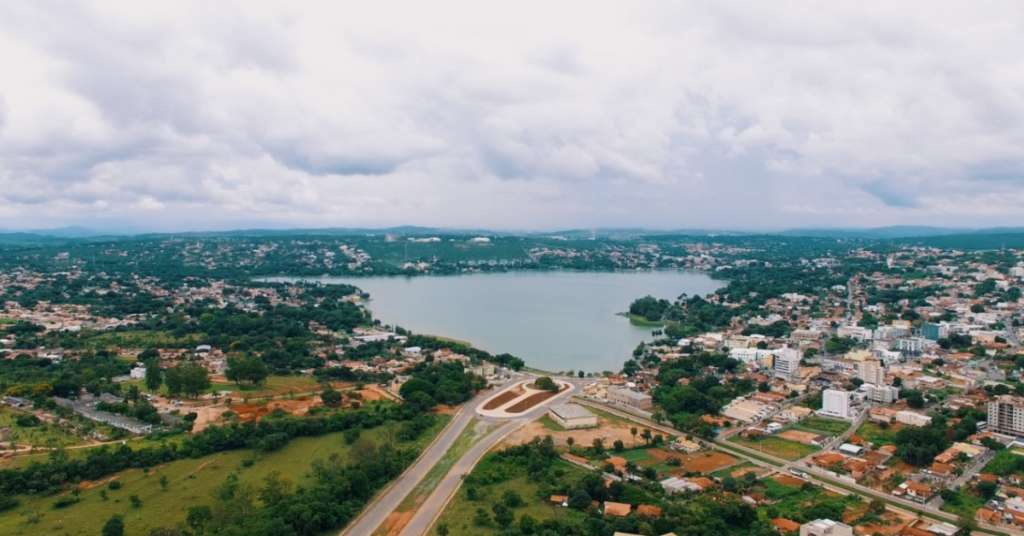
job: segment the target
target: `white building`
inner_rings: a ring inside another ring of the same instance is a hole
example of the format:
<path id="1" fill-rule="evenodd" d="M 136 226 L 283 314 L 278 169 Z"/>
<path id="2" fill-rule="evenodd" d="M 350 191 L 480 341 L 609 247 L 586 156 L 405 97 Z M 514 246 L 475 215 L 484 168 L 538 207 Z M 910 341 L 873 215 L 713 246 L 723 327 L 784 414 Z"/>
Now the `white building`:
<path id="1" fill-rule="evenodd" d="M 652 398 L 649 394 L 643 393 L 627 388 L 613 386 L 608 388 L 607 393 L 607 399 L 611 402 L 620 404 L 644 410 L 650 409 L 653 405 Z"/>
<path id="2" fill-rule="evenodd" d="M 867 360 L 857 363 L 858 373 L 858 377 L 866 383 L 880 386 L 886 384 L 885 379 L 885 369 L 879 361 Z"/>
<path id="3" fill-rule="evenodd" d="M 906 410 L 902 410 L 895 414 L 895 420 L 901 423 L 913 426 L 921 427 L 929 425 L 932 419 L 930 416 L 915 412 Z"/>
<path id="4" fill-rule="evenodd" d="M 821 415 L 843 419 L 850 419 L 854 416 L 851 404 L 852 393 L 846 391 L 831 389 L 827 389 L 823 391 L 823 408 L 817 412 Z"/>
<path id="5" fill-rule="evenodd" d="M 801 357 L 797 350 L 789 348 L 784 348 L 774 351 L 774 360 L 773 369 L 775 378 L 781 378 L 788 382 L 793 382 L 799 380 L 800 376 L 800 365 Z"/>
<path id="6" fill-rule="evenodd" d="M 129 375 L 131 379 L 144 379 L 146 375 L 147 370 L 145 366 L 137 366 L 132 368 Z"/>
<path id="7" fill-rule="evenodd" d="M 899 388 L 893 386 L 881 385 L 865 384 L 861 386 L 867 398 L 874 402 L 884 404 L 890 404 L 899 399 Z"/>
<path id="8" fill-rule="evenodd" d="M 548 409 L 548 416 L 558 424 L 566 429 L 576 429 L 596 427 L 598 424 L 597 417 L 587 409 L 577 404 L 566 403 L 554 405 Z"/>
<path id="9" fill-rule="evenodd" d="M 819 519 L 801 525 L 800 530 L 800 536 L 853 536 L 853 528 L 846 524 L 828 519 Z"/>

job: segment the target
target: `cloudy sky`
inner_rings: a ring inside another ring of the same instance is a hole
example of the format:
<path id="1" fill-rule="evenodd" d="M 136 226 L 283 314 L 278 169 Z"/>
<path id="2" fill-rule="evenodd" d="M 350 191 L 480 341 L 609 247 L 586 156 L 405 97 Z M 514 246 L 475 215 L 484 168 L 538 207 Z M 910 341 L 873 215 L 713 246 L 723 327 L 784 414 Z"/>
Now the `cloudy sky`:
<path id="1" fill-rule="evenodd" d="M 1020 2 L 773 2 L 446 2 L 238 2 L 4 2 L 0 8 L 0 229 L 81 225 L 100 229 L 183 230 L 253 227 L 386 226 L 404 224 L 529 229 L 608 226 L 759 228 L 917 224 L 976 226 L 1024 224 L 1024 3 Z"/>

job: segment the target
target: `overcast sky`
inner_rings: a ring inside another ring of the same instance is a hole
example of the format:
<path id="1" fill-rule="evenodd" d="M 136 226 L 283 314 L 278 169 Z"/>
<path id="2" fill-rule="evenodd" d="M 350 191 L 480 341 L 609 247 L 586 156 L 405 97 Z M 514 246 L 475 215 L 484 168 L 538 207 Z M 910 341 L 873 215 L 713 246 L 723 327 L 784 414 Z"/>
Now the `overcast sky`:
<path id="1" fill-rule="evenodd" d="M 252 227 L 390 226 L 404 224 L 521 229 L 624 226 L 760 229 L 918 224 L 973 226 L 1024 224 L 1024 2 L 641 2 L 431 2 L 282 2 L 143 2 L 82 4 L 38 1 L 0 3 L 0 229 L 82 225 L 100 229 L 186 230 Z"/>

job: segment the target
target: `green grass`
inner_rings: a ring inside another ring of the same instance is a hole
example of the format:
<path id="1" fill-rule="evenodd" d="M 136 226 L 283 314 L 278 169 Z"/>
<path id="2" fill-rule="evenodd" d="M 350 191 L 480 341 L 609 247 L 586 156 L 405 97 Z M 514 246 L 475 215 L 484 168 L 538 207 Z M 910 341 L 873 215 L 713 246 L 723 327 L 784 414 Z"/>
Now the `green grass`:
<path id="1" fill-rule="evenodd" d="M 883 445 L 892 444 L 897 430 L 892 426 L 884 428 L 877 424 L 872 422 L 866 422 L 854 433 L 873 444 L 876 448 Z"/>
<path id="2" fill-rule="evenodd" d="M 796 424 L 794 428 L 806 431 L 829 435 L 837 436 L 847 431 L 852 423 L 845 421 L 814 416 L 810 416 Z"/>
<path id="3" fill-rule="evenodd" d="M 987 463 L 981 472 L 990 473 L 1002 476 L 1013 474 L 1019 475 L 1024 474 L 1024 455 L 1019 454 L 1009 449 L 1005 449 L 996 453 L 992 460 Z"/>
<path id="4" fill-rule="evenodd" d="M 540 485 L 526 476 L 517 476 L 506 481 L 481 487 L 481 498 L 476 501 L 469 500 L 463 487 L 458 490 L 429 534 L 437 535 L 437 525 L 444 524 L 448 526 L 450 536 L 471 536 L 500 534 L 503 527 L 481 527 L 473 525 L 473 518 L 477 508 L 482 508 L 490 514 L 492 505 L 508 490 L 514 491 L 522 497 L 526 504 L 513 510 L 516 521 L 525 513 L 538 521 L 569 516 L 586 517 L 583 513 L 573 510 L 554 506 L 549 504 L 546 497 L 538 497 Z M 556 468 L 576 477 L 582 476 L 585 471 L 575 466 L 558 460 Z"/>
<path id="5" fill-rule="evenodd" d="M 547 430 L 555 432 L 559 432 L 566 431 L 566 429 L 552 419 L 546 414 L 538 420 L 543 426 Z"/>
<path id="6" fill-rule="evenodd" d="M 84 442 L 83 439 L 62 429 L 59 425 L 44 423 L 31 427 L 22 427 L 17 425 L 15 421 L 19 415 L 27 415 L 27 412 L 22 412 L 6 407 L 0 407 L 0 429 L 8 428 L 9 432 L 3 442 L 5 448 L 11 441 L 20 446 L 46 447 L 55 448 L 79 444 Z"/>
<path id="7" fill-rule="evenodd" d="M 666 323 L 662 321 L 652 321 L 640 315 L 630 314 L 629 313 L 628 317 L 631 324 L 636 326 L 645 327 L 663 327 Z"/>
<path id="8" fill-rule="evenodd" d="M 213 503 L 212 494 L 233 471 L 238 473 L 240 481 L 258 488 L 265 477 L 275 471 L 297 485 L 306 482 L 312 461 L 336 455 L 343 461 L 349 450 L 340 432 L 317 437 L 293 439 L 284 449 L 268 454 L 260 454 L 248 449 L 224 452 L 197 459 L 179 460 L 150 469 L 148 473 L 138 469 L 122 471 L 116 475 L 123 486 L 120 490 L 109 490 L 105 484 L 81 491 L 79 503 L 59 510 L 52 508 L 53 503 L 68 492 L 48 497 L 20 496 L 21 505 L 0 515 L 0 534 L 13 536 L 43 534 L 59 534 L 71 536 L 93 536 L 100 533 L 103 524 L 113 515 L 123 515 L 128 535 L 146 534 L 154 527 L 173 526 L 183 521 L 188 507 Z M 392 440 L 399 423 L 390 423 L 364 432 L 364 436 L 380 441 Z M 422 448 L 448 421 L 442 418 L 412 445 Z M 143 501 L 140 508 L 132 508 L 128 498 L 135 494 Z M 166 476 L 170 483 L 165 491 L 160 485 L 160 476 Z M 249 468 L 242 465 L 245 460 L 255 461 Z M 109 500 L 103 501 L 101 494 L 105 489 Z M 33 517 L 39 517 L 35 524 L 28 521 Z"/>
<path id="9" fill-rule="evenodd" d="M 628 461 L 631 461 L 638 464 L 651 459 L 647 449 L 641 448 L 638 449 L 630 449 L 619 452 L 611 452 L 612 455 L 620 456 Z"/>
<path id="10" fill-rule="evenodd" d="M 205 336 L 201 334 L 191 334 L 185 337 L 177 337 L 167 331 L 153 330 L 138 330 L 140 331 L 92 332 L 83 334 L 84 347 L 96 349 L 113 347 L 132 348 L 191 348 L 202 343 Z"/>
<path id="11" fill-rule="evenodd" d="M 796 460 L 804 457 L 819 450 L 817 447 L 783 439 L 778 437 L 770 436 L 751 440 L 742 438 L 738 436 L 729 437 L 729 441 L 780 458 L 788 460 Z"/>
<path id="12" fill-rule="evenodd" d="M 944 502 L 941 508 L 943 510 L 968 519 L 974 519 L 977 509 L 983 506 L 985 502 L 984 499 L 972 492 L 960 489 L 953 500 Z"/>

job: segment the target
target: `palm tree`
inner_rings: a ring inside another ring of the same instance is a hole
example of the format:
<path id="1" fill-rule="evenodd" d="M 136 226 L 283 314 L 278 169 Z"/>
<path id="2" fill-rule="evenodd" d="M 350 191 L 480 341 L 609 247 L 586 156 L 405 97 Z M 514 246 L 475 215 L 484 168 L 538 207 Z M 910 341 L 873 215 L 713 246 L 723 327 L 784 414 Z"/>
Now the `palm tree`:
<path id="1" fill-rule="evenodd" d="M 638 431 L 636 427 L 635 426 L 630 428 L 630 432 L 633 438 L 633 443 L 635 447 L 635 439 L 637 435 Z"/>

